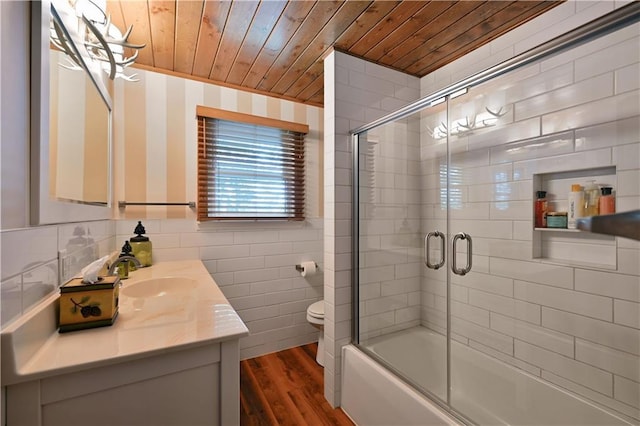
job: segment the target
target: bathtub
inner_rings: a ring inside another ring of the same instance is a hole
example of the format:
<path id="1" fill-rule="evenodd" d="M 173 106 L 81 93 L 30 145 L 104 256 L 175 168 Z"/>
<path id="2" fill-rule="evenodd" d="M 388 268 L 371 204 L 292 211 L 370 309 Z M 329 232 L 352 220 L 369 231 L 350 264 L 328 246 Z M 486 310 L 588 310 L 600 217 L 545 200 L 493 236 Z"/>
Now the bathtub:
<path id="1" fill-rule="evenodd" d="M 586 401 L 511 366 L 460 343 L 452 341 L 451 406 L 477 423 L 486 425 L 507 424 L 546 425 L 629 425 L 633 424 L 615 416 Z M 392 374 L 353 345 L 343 347 L 342 367 L 342 409 L 359 425 L 447 425 L 458 424 L 445 411 Z M 391 365 L 398 366 L 398 370 L 418 383 L 418 387 L 423 387 L 442 399 L 446 399 L 446 338 L 421 326 L 370 339 L 364 346 Z"/>

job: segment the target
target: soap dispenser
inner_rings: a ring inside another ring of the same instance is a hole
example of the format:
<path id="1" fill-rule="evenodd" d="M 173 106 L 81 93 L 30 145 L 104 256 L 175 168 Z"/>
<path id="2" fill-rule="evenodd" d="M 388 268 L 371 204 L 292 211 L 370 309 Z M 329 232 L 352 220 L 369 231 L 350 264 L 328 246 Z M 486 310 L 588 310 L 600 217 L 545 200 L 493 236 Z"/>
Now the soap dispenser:
<path id="1" fill-rule="evenodd" d="M 128 261 L 122 261 L 118 266 L 118 277 L 121 279 L 127 279 L 130 271 L 136 270 L 132 262 Z M 121 255 L 120 253 L 119 257 L 132 256 L 132 247 L 129 242 L 130 241 L 125 241 L 125 242 L 121 250 Z"/>
<path id="2" fill-rule="evenodd" d="M 133 255 L 137 258 L 142 267 L 152 266 L 152 245 L 150 239 L 146 236 L 143 235 L 146 231 L 140 220 L 138 223 L 134 230 L 135 236 L 130 238 L 131 246 L 133 250 Z"/>

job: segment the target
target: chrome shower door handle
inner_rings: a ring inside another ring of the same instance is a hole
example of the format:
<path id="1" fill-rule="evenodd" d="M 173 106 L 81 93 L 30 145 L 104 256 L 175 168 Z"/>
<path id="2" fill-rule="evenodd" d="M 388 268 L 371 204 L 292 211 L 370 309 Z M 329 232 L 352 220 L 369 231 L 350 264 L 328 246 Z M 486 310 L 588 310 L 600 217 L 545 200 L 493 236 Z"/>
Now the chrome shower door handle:
<path id="1" fill-rule="evenodd" d="M 452 246 L 452 257 L 451 268 L 453 273 L 459 275 L 463 276 L 470 272 L 472 265 L 472 239 L 470 235 L 462 232 L 460 232 L 453 237 Z M 467 240 L 467 263 L 464 269 L 458 269 L 456 264 L 457 252 L 456 248 L 458 239 Z"/>
<path id="2" fill-rule="evenodd" d="M 424 263 L 428 268 L 436 270 L 440 268 L 444 265 L 445 261 L 445 235 L 441 232 L 436 230 L 428 233 L 425 237 L 424 244 Z M 441 255 L 439 263 L 435 264 L 431 263 L 429 258 L 430 246 L 430 238 L 434 236 L 440 238 L 441 242 Z"/>

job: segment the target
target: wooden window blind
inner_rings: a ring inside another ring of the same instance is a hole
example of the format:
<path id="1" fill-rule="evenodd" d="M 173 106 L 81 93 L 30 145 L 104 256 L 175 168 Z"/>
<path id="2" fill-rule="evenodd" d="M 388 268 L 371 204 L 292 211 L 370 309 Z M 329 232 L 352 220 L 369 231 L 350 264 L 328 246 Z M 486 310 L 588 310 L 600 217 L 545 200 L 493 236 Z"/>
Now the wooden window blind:
<path id="1" fill-rule="evenodd" d="M 305 194 L 305 183 L 304 170 L 305 160 L 304 137 L 309 127 L 302 125 L 198 106 L 198 221 L 240 220 L 304 220 Z"/>

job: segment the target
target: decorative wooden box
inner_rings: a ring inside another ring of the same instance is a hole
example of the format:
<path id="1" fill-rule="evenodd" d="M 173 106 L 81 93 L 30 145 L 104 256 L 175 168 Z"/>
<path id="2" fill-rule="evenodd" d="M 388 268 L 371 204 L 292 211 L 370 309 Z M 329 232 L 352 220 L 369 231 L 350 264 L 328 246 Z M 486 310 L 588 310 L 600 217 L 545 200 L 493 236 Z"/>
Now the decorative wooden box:
<path id="1" fill-rule="evenodd" d="M 81 277 L 71 280 L 60 288 L 60 304 L 59 329 L 60 333 L 71 331 L 112 325 L 118 315 L 119 277 L 115 276 L 104 276 L 95 284 L 83 284 Z"/>

